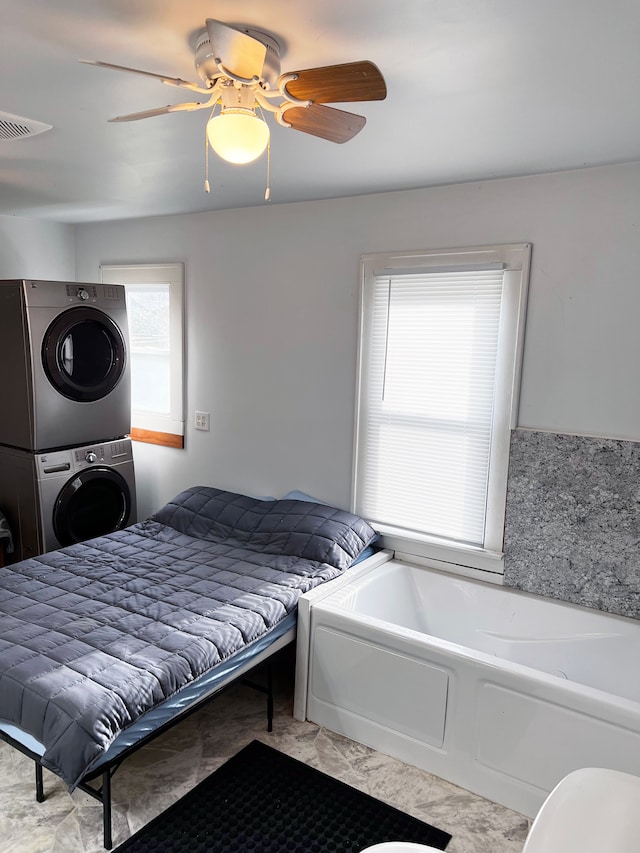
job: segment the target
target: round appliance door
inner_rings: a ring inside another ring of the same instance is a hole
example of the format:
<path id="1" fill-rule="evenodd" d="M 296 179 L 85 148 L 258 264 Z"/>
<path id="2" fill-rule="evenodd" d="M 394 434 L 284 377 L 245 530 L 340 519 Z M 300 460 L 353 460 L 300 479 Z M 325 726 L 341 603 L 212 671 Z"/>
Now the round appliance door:
<path id="1" fill-rule="evenodd" d="M 96 467 L 83 471 L 67 482 L 58 495 L 53 511 L 53 526 L 56 537 L 62 546 L 73 544 L 110 533 L 123 528 L 127 525 L 131 510 L 131 496 L 129 487 L 123 477 L 114 469 L 102 467 Z"/>
<path id="2" fill-rule="evenodd" d="M 124 338 L 118 326 L 108 315 L 96 308 L 85 306 L 71 308 L 59 315 L 49 326 L 44 336 L 42 346 L 42 361 L 45 372 L 52 385 L 63 395 L 72 400 L 82 402 L 92 402 L 103 398 L 109 394 L 121 379 L 126 366 L 126 346 Z"/>

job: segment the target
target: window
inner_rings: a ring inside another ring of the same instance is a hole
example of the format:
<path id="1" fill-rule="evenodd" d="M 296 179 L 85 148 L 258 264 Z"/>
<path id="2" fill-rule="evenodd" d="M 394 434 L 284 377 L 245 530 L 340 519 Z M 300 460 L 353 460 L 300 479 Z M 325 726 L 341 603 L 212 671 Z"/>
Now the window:
<path id="1" fill-rule="evenodd" d="M 132 389 L 132 439 L 176 447 L 184 447 L 183 379 L 183 264 L 158 264 L 154 265 L 102 265 L 102 282 L 125 285 L 129 328 L 129 347 Z"/>
<path id="2" fill-rule="evenodd" d="M 397 554 L 471 575 L 480 571 L 502 574 L 502 550 L 510 432 L 516 421 L 530 248 L 529 244 L 395 255 L 368 255 L 362 259 L 362 293 L 354 484 L 354 510 L 371 520 Z"/>

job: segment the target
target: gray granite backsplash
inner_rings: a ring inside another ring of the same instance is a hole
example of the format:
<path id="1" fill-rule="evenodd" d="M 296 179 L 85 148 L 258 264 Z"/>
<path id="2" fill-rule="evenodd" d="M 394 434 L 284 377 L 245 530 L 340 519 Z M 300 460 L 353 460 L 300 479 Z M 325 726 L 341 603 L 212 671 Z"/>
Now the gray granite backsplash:
<path id="1" fill-rule="evenodd" d="M 507 586 L 640 620 L 640 443 L 628 441 L 522 430 L 512 432 L 507 498 L 504 582 Z"/>

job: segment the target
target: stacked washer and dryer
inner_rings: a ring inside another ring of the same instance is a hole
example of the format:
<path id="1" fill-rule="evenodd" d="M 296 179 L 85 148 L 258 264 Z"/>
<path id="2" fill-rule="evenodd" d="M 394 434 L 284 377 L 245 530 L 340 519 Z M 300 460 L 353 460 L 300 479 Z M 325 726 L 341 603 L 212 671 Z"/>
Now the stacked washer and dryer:
<path id="1" fill-rule="evenodd" d="M 0 509 L 6 517 L 14 538 L 14 552 L 8 555 L 10 563 L 121 529 L 135 521 L 135 478 L 130 433 L 130 379 L 125 291 L 123 286 L 28 280 L 0 281 Z"/>

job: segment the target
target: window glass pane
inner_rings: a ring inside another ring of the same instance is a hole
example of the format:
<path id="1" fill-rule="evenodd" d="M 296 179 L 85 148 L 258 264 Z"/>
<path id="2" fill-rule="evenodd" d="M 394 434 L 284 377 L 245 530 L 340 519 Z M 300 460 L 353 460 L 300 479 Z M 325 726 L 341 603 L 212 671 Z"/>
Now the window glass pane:
<path id="1" fill-rule="evenodd" d="M 170 305 L 168 284 L 148 284 L 134 285 L 128 284 L 126 288 L 130 340 L 132 394 L 132 409 L 165 414 L 170 414 Z"/>

